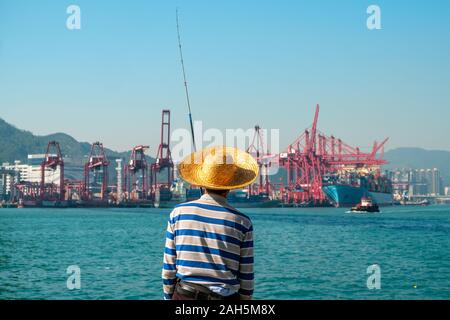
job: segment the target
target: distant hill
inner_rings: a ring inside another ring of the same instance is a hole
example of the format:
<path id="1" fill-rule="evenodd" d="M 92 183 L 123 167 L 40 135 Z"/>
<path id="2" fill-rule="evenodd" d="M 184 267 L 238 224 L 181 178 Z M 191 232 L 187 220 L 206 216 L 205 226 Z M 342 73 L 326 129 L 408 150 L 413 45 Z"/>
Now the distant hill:
<path id="1" fill-rule="evenodd" d="M 411 168 L 415 169 L 422 168 L 437 168 L 441 171 L 441 175 L 446 185 L 450 185 L 450 151 L 429 150 L 418 148 L 399 148 L 390 150 L 385 153 L 385 159 L 389 162 L 388 169 L 403 168 Z"/>
<path id="2" fill-rule="evenodd" d="M 31 132 L 19 129 L 0 118 L 0 162 L 12 162 L 15 160 L 27 161 L 27 154 L 35 154 L 45 153 L 48 142 L 53 140 L 58 141 L 61 147 L 63 155 L 69 157 L 70 161 L 82 163 L 85 156 L 89 154 L 91 146 L 91 144 L 84 142 L 79 142 L 71 136 L 64 133 L 58 133 L 42 136 L 33 135 Z M 108 156 L 112 158 L 126 158 L 129 154 L 129 152 L 118 152 L 105 148 L 105 151 Z"/>
<path id="3" fill-rule="evenodd" d="M 28 154 L 40 154 L 45 153 L 48 142 L 53 140 L 58 141 L 61 147 L 61 151 L 67 164 L 73 166 L 82 166 L 87 156 L 90 152 L 91 144 L 86 142 L 79 142 L 71 136 L 64 133 L 58 133 L 42 136 L 35 135 L 28 131 L 19 129 L 0 118 L 0 164 L 4 162 L 11 162 L 18 160 L 26 163 Z M 114 173 L 115 160 L 120 158 L 126 160 L 130 157 L 130 152 L 118 152 L 105 148 L 105 152 L 111 164 L 109 169 L 110 175 Z M 154 162 L 154 158 L 148 157 L 149 163 Z M 80 179 L 80 175 L 68 178 Z"/>

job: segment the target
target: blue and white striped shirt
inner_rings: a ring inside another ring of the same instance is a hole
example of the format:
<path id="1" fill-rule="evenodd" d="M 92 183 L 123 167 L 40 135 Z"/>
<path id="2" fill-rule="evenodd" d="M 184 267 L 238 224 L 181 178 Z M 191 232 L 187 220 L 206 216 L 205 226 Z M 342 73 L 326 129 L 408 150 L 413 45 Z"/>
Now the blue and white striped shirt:
<path id="1" fill-rule="evenodd" d="M 171 299 L 176 278 L 189 282 L 206 286 L 213 291 L 223 295 L 228 295 L 239 292 L 242 299 L 250 299 L 253 294 L 254 287 L 253 258 L 253 227 L 250 218 L 229 205 L 224 197 L 214 194 L 205 194 L 198 200 L 181 204 L 174 208 L 170 215 L 167 228 L 163 270 L 162 271 L 164 298 Z"/>

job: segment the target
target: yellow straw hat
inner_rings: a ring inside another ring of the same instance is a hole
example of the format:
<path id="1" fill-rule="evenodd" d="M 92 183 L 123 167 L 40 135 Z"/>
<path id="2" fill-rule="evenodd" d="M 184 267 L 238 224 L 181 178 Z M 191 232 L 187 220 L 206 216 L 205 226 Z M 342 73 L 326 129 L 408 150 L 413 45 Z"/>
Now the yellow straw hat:
<path id="1" fill-rule="evenodd" d="M 184 180 L 193 185 L 204 187 L 208 189 L 219 190 L 228 190 L 242 188 L 254 182 L 258 176 L 259 168 L 255 159 L 248 153 L 236 148 L 220 146 L 206 148 L 197 152 L 192 153 L 181 161 L 178 166 L 179 173 Z"/>

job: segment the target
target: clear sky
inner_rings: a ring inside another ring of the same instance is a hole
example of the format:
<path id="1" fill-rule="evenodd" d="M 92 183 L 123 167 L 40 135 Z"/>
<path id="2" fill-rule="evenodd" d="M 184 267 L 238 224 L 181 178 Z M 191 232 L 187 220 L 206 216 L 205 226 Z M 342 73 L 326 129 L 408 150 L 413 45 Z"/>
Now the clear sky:
<path id="1" fill-rule="evenodd" d="M 0 117 L 20 128 L 42 135 L 57 132 L 65 132 L 82 141 L 102 141 L 107 147 L 117 150 L 126 150 L 136 144 L 149 144 L 153 154 L 159 142 L 161 108 L 172 109 L 173 128 L 188 126 L 176 36 L 175 9 L 179 7 L 184 52 L 194 118 L 203 121 L 205 127 L 224 128 L 249 128 L 259 123 L 263 128 L 281 128 L 281 146 L 289 144 L 311 123 L 315 104 L 321 104 L 320 130 L 333 134 L 350 144 L 365 147 L 390 136 L 389 148 L 408 146 L 450 150 L 450 1 L 312 0 L 307 1 L 221 0 L 168 0 L 124 1 L 60 0 L 48 1 L 0 0 Z M 66 7 L 76 3 L 81 9 L 81 30 L 67 30 L 66 25 Z M 382 30 L 367 30 L 367 6 L 377 4 L 381 9 Z"/>

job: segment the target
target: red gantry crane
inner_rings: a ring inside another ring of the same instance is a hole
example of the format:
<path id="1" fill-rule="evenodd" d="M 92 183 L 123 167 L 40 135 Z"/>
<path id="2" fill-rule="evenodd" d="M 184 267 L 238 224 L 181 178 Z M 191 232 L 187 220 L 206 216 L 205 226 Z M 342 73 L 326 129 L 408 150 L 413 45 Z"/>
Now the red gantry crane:
<path id="1" fill-rule="evenodd" d="M 107 201 L 108 199 L 107 189 L 108 177 L 108 168 L 109 162 L 106 156 L 104 149 L 103 144 L 99 142 L 92 143 L 90 154 L 88 159 L 84 166 L 83 198 L 83 200 L 88 201 Z"/>
<path id="2" fill-rule="evenodd" d="M 151 181 L 150 179 L 152 198 L 155 201 L 157 190 L 159 190 L 161 196 L 160 200 L 171 200 L 171 194 L 170 187 L 172 186 L 174 178 L 174 164 L 171 156 L 170 145 L 170 110 L 162 110 L 161 139 L 158 149 L 155 163 L 151 164 Z M 158 182 L 158 175 L 162 174 L 163 170 L 167 170 L 167 179 Z"/>
<path id="3" fill-rule="evenodd" d="M 23 205 L 28 206 L 35 206 L 37 205 L 37 201 L 40 197 L 40 182 L 22 182 L 18 183 L 15 183 L 14 185 L 17 191 L 17 198 Z"/>
<path id="4" fill-rule="evenodd" d="M 351 146 L 338 139 L 333 136 L 328 136 L 318 131 L 317 127 L 319 115 L 319 106 L 317 104 L 313 123 L 311 128 L 306 130 L 287 148 L 286 152 L 280 154 L 279 159 L 279 164 L 285 168 L 287 176 L 287 184 L 284 193 L 284 201 L 288 203 L 305 204 L 324 205 L 329 202 L 322 190 L 323 185 L 329 177 L 340 172 L 361 169 L 365 167 L 370 167 L 377 168 L 379 174 L 379 167 L 387 163 L 383 158 L 383 152 L 380 157 L 376 157 L 388 140 L 387 138 L 381 143 L 375 142 L 372 151 L 368 153 L 361 152 L 360 148 Z"/>
<path id="5" fill-rule="evenodd" d="M 139 200 L 146 200 L 148 197 L 148 165 L 146 160 L 145 151 L 150 147 L 148 146 L 140 145 L 133 148 L 130 159 L 127 165 L 125 165 L 124 180 L 124 192 L 128 200 L 136 201 Z"/>
<path id="6" fill-rule="evenodd" d="M 65 190 L 64 181 L 64 163 L 59 143 L 55 141 L 50 141 L 48 144 L 44 159 L 41 164 L 41 174 L 40 193 L 40 197 L 41 201 L 64 201 Z M 46 172 L 55 172 L 58 168 L 60 169 L 59 176 L 59 184 L 56 184 L 54 181 L 46 182 Z M 46 169 L 50 169 L 49 171 Z"/>
<path id="7" fill-rule="evenodd" d="M 84 185 L 84 181 L 82 180 L 72 180 L 66 179 L 65 182 L 65 190 L 66 192 L 65 197 L 69 202 L 82 200 L 81 199 L 83 195 Z"/>
<path id="8" fill-rule="evenodd" d="M 253 184 L 249 186 L 249 196 L 256 195 L 264 193 L 269 196 L 273 190 L 273 186 L 270 181 L 269 174 L 269 169 L 271 166 L 271 160 L 277 156 L 275 155 L 271 155 L 264 141 L 263 131 L 258 124 L 255 127 L 255 132 L 251 143 L 247 150 L 256 160 L 258 164 L 259 168 L 259 178 L 258 182 Z"/>

